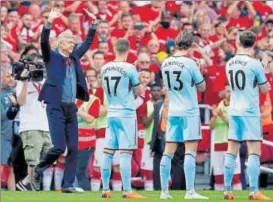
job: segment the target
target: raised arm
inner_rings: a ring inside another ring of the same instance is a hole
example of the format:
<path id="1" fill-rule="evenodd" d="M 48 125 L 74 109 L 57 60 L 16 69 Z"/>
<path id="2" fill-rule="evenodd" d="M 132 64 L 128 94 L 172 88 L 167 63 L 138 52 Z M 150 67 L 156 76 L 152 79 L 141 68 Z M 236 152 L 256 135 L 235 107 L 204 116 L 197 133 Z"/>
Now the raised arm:
<path id="1" fill-rule="evenodd" d="M 239 5 L 240 1 L 235 1 L 228 7 L 227 12 L 227 14 L 230 19 L 232 16 L 233 11 L 235 10 L 238 5 Z"/>
<path id="2" fill-rule="evenodd" d="M 68 12 L 75 12 L 81 4 L 83 2 L 81 1 L 76 1 L 74 2 L 70 5 L 65 8 L 65 11 Z"/>
<path id="3" fill-rule="evenodd" d="M 81 58 L 89 49 L 93 41 L 96 31 L 97 23 L 98 21 L 95 16 L 85 9 L 86 12 L 88 16 L 90 16 L 93 20 L 91 25 L 90 25 L 88 33 L 84 41 L 77 47 L 75 51 L 79 58 Z"/>
<path id="4" fill-rule="evenodd" d="M 60 17 L 61 13 L 59 9 L 57 8 L 53 8 L 50 13 L 47 21 L 44 27 L 43 28 L 41 35 L 41 46 L 42 56 L 45 63 L 47 63 L 50 59 L 50 55 L 51 49 L 49 40 L 50 32 L 51 25 L 56 18 Z"/>
<path id="5" fill-rule="evenodd" d="M 23 81 L 25 82 L 19 81 L 18 82 L 16 87 L 16 91 L 18 103 L 21 107 L 22 106 L 26 104 L 27 96 L 28 92 L 27 94 L 28 86 L 28 81 Z"/>
<path id="6" fill-rule="evenodd" d="M 249 15 L 250 16 L 253 18 L 257 15 L 257 13 L 254 7 L 253 6 L 252 2 L 244 1 L 245 4 L 247 8 Z"/>

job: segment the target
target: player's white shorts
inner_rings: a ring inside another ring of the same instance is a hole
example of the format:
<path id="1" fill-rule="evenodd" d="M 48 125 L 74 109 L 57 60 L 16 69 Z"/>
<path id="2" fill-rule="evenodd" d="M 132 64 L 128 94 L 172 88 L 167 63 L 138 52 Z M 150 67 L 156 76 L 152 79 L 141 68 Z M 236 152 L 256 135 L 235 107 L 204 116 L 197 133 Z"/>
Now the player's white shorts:
<path id="1" fill-rule="evenodd" d="M 106 130 L 106 135 L 105 148 L 109 149 L 120 150 L 132 150 L 137 149 L 137 124 L 136 117 L 116 118 L 118 117 L 109 117 L 108 120 L 108 126 Z"/>
<path id="2" fill-rule="evenodd" d="M 241 116 L 230 116 L 229 119 L 229 131 L 228 138 L 229 140 L 242 141 L 253 140 L 262 141 L 263 137 L 262 136 L 263 132 L 262 134 L 261 118 L 258 116 L 247 116 L 249 117 Z"/>
<path id="3" fill-rule="evenodd" d="M 141 169 L 143 170 L 147 170 L 152 171 L 153 169 L 153 159 L 152 152 L 150 148 L 150 145 L 148 144 L 144 144 L 144 146 L 142 152 L 141 165 Z"/>
<path id="4" fill-rule="evenodd" d="M 197 140 L 198 141 L 202 139 L 201 132 L 200 117 L 198 116 L 188 117 L 190 116 L 177 117 L 169 116 L 168 119 L 166 135 L 166 142 L 180 142 Z"/>
<path id="5" fill-rule="evenodd" d="M 99 167 L 101 166 L 103 161 L 104 153 L 105 138 L 100 138 L 96 139 L 96 146 L 94 154 L 94 159 L 93 166 L 95 167 Z M 119 165 L 119 151 L 116 151 L 113 157 L 112 164 L 115 165 Z"/>

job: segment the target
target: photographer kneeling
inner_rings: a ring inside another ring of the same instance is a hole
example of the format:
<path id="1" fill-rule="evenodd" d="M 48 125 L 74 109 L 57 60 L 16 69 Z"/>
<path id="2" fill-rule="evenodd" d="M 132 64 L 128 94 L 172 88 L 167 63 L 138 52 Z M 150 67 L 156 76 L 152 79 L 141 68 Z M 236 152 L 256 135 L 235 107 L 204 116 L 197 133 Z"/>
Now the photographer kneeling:
<path id="1" fill-rule="evenodd" d="M 30 180 L 33 174 L 34 168 L 39 162 L 41 156 L 43 152 L 47 152 L 52 146 L 51 139 L 49 134 L 49 130 L 47 117 L 46 113 L 45 106 L 38 101 L 38 97 L 42 86 L 44 82 L 44 66 L 41 62 L 41 57 L 38 52 L 32 50 L 27 52 L 25 56 L 23 56 L 21 60 L 13 65 L 13 73 L 17 82 L 16 92 L 18 103 L 21 107 L 19 113 L 20 121 L 19 132 L 22 139 L 23 146 L 25 158 L 28 166 L 28 174 L 26 178 L 16 184 L 16 187 L 22 191 L 26 191 L 31 190 Z M 30 54 L 28 53 L 33 52 Z"/>

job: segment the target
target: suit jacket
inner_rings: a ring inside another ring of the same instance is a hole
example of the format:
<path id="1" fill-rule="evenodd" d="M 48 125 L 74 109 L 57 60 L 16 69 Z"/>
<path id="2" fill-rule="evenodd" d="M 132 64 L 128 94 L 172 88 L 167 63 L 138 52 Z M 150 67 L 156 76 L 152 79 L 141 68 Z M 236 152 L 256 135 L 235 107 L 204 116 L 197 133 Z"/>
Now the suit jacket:
<path id="1" fill-rule="evenodd" d="M 61 104 L 62 96 L 62 86 L 64 82 L 66 75 L 66 58 L 62 56 L 58 50 L 52 50 L 50 46 L 49 37 L 50 33 L 50 29 L 44 26 L 42 31 L 41 38 L 41 47 L 43 60 L 45 64 L 47 71 L 47 78 L 41 90 L 39 97 L 39 101 L 43 101 L 50 104 Z M 77 86 L 77 93 L 76 98 L 85 101 L 89 100 L 88 90 L 84 75 L 81 66 L 80 62 L 80 58 L 88 51 L 93 41 L 96 30 L 92 25 L 90 28 L 86 38 L 78 47 L 76 47 L 69 57 L 74 62 L 76 70 Z"/>
<path id="2" fill-rule="evenodd" d="M 153 152 L 163 153 L 165 146 L 164 131 L 163 133 L 160 129 L 159 131 L 161 117 L 160 112 L 160 110 L 162 106 L 164 103 L 164 101 L 161 101 L 155 105 L 154 108 L 155 113 L 154 114 L 154 125 L 152 134 L 152 138 L 150 143 L 150 147 Z M 157 141 L 158 140 L 160 141 Z M 157 145 L 158 144 L 160 145 Z M 158 151 L 159 150 L 161 151 Z"/>

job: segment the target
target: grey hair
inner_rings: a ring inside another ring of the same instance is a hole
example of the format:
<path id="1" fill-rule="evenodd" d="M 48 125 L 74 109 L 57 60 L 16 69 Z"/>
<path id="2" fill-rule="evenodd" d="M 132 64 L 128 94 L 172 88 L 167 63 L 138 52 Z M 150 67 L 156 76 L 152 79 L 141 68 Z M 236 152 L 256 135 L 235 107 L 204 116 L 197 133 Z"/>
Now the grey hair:
<path id="1" fill-rule="evenodd" d="M 115 48 L 118 54 L 123 54 L 128 52 L 130 47 L 130 44 L 128 40 L 126 39 L 121 39 L 123 38 L 119 39 L 118 39 L 115 45 Z"/>
<path id="2" fill-rule="evenodd" d="M 182 33 L 180 33 L 176 39 L 176 45 L 180 50 L 184 50 L 189 49 L 192 45 L 194 41 L 194 37 L 192 33 L 186 32 Z"/>

